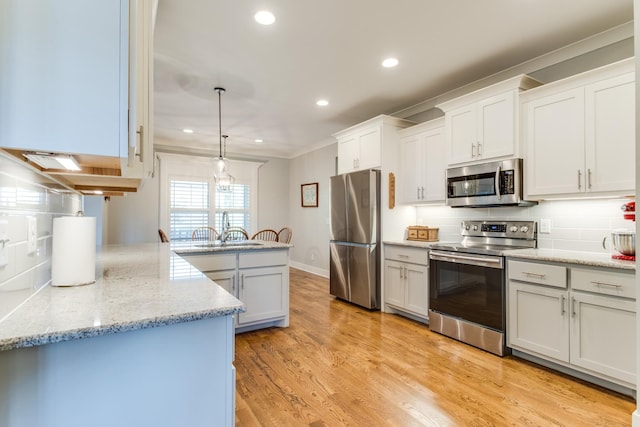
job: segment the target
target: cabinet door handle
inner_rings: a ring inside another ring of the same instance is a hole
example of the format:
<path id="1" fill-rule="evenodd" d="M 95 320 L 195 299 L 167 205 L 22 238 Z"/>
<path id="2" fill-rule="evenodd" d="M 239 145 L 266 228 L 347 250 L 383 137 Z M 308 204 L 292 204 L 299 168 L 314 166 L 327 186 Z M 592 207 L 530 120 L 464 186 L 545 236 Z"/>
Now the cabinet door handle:
<path id="1" fill-rule="evenodd" d="M 536 277 L 541 279 L 545 279 L 546 277 L 546 275 L 545 274 L 541 274 L 537 273 L 527 272 L 526 271 L 522 273 L 528 277 Z"/>
<path id="2" fill-rule="evenodd" d="M 591 283 L 597 286 L 604 286 L 613 287 L 617 289 L 619 289 L 623 287 L 622 285 L 618 284 L 604 282 L 596 281 L 591 281 Z"/>
<path id="3" fill-rule="evenodd" d="M 591 177 L 592 173 L 590 167 L 587 171 L 587 181 L 588 189 L 591 189 L 592 186 L 591 181 Z"/>
<path id="4" fill-rule="evenodd" d="M 244 274 L 241 274 L 240 279 L 241 277 L 240 286 L 242 291 L 244 291 Z"/>
<path id="5" fill-rule="evenodd" d="M 578 188 L 580 191 L 582 187 L 581 184 L 581 178 L 582 174 L 581 170 L 578 170 Z"/>
<path id="6" fill-rule="evenodd" d="M 475 158 L 476 154 L 475 156 L 475 145 L 476 144 L 472 143 L 471 148 L 471 157 L 474 158 Z"/>
<path id="7" fill-rule="evenodd" d="M 139 143 L 136 144 L 136 149 L 134 154 L 141 159 L 142 159 L 143 155 L 144 145 L 143 141 L 144 137 L 144 127 L 142 124 L 139 129 L 135 132 L 139 135 Z"/>
<path id="8" fill-rule="evenodd" d="M 564 316 L 566 310 L 565 309 L 565 299 L 566 299 L 565 295 L 562 295 L 560 301 L 561 311 L 561 315 Z"/>
<path id="9" fill-rule="evenodd" d="M 477 156 L 480 157 L 481 155 L 481 143 L 479 142 L 477 142 Z"/>
<path id="10" fill-rule="evenodd" d="M 574 297 L 572 297 L 571 300 L 571 305 L 572 317 L 574 317 L 576 316 L 575 303 L 576 301 Z"/>
<path id="11" fill-rule="evenodd" d="M 231 278 L 232 291 L 235 293 L 236 286 L 235 285 L 235 274 L 233 274 Z"/>
<path id="12" fill-rule="evenodd" d="M 404 277 L 404 268 L 402 267 L 400 267 L 400 278 L 403 279 Z"/>
<path id="13" fill-rule="evenodd" d="M 416 198 L 419 199 L 420 199 L 420 189 L 421 188 L 417 187 L 417 194 Z"/>
<path id="14" fill-rule="evenodd" d="M 424 199 L 424 187 L 421 187 L 421 199 L 425 200 Z"/>
<path id="15" fill-rule="evenodd" d="M 408 271 L 406 267 L 407 266 L 403 267 L 404 271 L 404 277 L 405 279 L 408 278 Z"/>

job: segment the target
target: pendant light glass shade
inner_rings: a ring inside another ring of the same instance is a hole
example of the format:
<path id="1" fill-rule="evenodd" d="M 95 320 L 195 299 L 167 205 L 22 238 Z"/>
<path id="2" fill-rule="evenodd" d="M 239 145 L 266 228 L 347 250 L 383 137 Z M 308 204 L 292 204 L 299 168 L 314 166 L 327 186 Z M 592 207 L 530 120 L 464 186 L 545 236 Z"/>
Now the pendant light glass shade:
<path id="1" fill-rule="evenodd" d="M 231 187 L 230 186 L 235 180 L 228 172 L 228 160 L 223 156 L 222 145 L 222 137 L 223 139 L 221 121 L 221 94 L 226 90 L 221 87 L 215 87 L 214 90 L 218 93 L 219 115 L 219 157 L 216 159 L 213 172 L 214 178 L 219 190 L 226 191 L 230 191 Z M 226 153 L 226 135 L 225 137 L 225 155 Z"/>
<path id="2" fill-rule="evenodd" d="M 232 190 L 232 186 L 235 182 L 235 178 L 228 172 L 227 167 L 228 162 L 220 162 L 219 158 L 216 164 L 216 168 L 222 168 L 219 171 L 218 177 L 216 181 L 218 191 L 229 192 Z M 226 141 L 228 137 L 227 135 L 221 135 L 224 139 L 224 157 L 221 158 L 226 161 Z"/>

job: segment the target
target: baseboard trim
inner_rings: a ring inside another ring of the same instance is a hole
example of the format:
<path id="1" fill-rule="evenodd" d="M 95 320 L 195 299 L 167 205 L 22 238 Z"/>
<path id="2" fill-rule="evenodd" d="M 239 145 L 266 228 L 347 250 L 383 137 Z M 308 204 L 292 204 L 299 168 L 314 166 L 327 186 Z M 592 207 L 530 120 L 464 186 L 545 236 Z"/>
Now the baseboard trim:
<path id="1" fill-rule="evenodd" d="M 290 266 L 294 268 L 302 270 L 325 278 L 329 278 L 329 271 L 327 270 L 301 263 L 293 261 L 290 261 Z"/>

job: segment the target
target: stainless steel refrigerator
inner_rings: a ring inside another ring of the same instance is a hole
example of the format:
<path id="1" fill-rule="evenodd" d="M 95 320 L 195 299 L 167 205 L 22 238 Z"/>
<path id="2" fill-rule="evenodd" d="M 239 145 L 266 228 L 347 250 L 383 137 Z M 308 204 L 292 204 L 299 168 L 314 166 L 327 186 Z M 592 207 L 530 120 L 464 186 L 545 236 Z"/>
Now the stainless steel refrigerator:
<path id="1" fill-rule="evenodd" d="M 380 275 L 379 271 L 380 255 L 379 239 L 380 233 L 380 202 L 379 198 L 380 188 L 380 170 L 365 170 L 331 177 L 331 202 L 330 273 L 330 293 L 339 298 L 370 309 L 380 309 Z"/>

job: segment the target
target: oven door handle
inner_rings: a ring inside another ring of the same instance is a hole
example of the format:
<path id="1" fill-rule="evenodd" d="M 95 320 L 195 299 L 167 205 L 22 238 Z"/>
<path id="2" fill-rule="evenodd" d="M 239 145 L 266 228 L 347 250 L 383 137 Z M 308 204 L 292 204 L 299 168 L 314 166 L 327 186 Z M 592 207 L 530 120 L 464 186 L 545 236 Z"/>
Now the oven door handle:
<path id="1" fill-rule="evenodd" d="M 498 256 L 496 257 L 486 257 L 455 253 L 431 250 L 429 253 L 429 259 L 439 261 L 443 261 L 462 264 L 481 266 L 492 268 L 502 269 L 504 268 L 503 257 Z"/>

